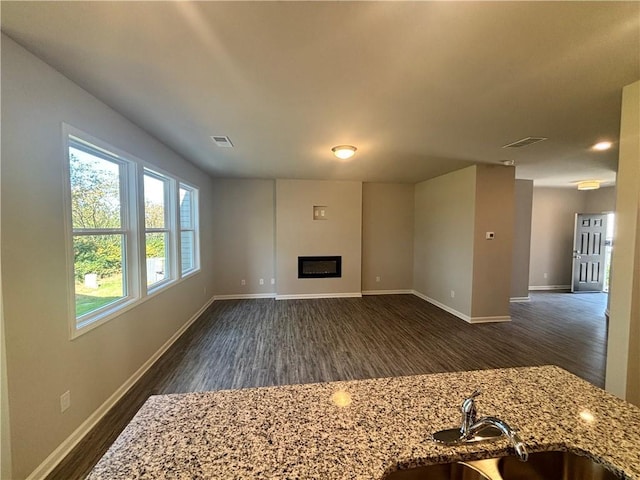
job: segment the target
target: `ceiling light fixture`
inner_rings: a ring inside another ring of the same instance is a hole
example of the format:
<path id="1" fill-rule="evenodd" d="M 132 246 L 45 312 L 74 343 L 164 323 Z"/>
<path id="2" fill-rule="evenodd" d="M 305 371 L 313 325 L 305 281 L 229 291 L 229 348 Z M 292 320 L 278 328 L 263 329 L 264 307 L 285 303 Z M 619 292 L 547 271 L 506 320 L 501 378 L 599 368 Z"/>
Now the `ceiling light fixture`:
<path id="1" fill-rule="evenodd" d="M 600 181 L 591 180 L 589 181 L 585 181 L 579 182 L 577 186 L 578 190 L 592 190 L 599 189 L 600 187 Z"/>
<path id="2" fill-rule="evenodd" d="M 597 144 L 593 145 L 592 149 L 598 151 L 604 151 L 610 149 L 612 146 L 612 142 L 604 141 L 603 142 L 595 143 Z"/>
<path id="3" fill-rule="evenodd" d="M 336 157 L 344 160 L 350 158 L 354 156 L 357 149 L 356 147 L 349 145 L 341 145 L 333 147 L 331 150 Z"/>

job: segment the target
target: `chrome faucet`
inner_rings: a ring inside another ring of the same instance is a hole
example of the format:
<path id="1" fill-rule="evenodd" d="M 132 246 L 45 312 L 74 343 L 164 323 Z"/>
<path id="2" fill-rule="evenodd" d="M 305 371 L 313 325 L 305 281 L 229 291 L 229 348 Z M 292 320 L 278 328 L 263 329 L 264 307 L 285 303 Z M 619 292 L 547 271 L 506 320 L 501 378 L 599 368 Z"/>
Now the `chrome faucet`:
<path id="1" fill-rule="evenodd" d="M 476 423 L 477 415 L 477 409 L 475 403 L 475 398 L 481 394 L 481 390 L 475 390 L 470 397 L 466 398 L 463 402 L 461 406 L 462 420 L 461 422 L 460 433 L 462 437 L 466 437 L 471 426 Z"/>
<path id="2" fill-rule="evenodd" d="M 477 419 L 477 410 L 474 399 L 482 393 L 477 389 L 473 394 L 464 400 L 461 406 L 462 419 L 460 428 L 447 429 L 436 432 L 432 435 L 432 439 L 436 442 L 448 445 L 458 445 L 466 443 L 482 441 L 498 438 L 503 435 L 509 439 L 515 451 L 517 457 L 522 461 L 527 461 L 528 457 L 528 453 L 525 444 L 517 432 L 501 419 L 491 416 L 487 416 Z"/>

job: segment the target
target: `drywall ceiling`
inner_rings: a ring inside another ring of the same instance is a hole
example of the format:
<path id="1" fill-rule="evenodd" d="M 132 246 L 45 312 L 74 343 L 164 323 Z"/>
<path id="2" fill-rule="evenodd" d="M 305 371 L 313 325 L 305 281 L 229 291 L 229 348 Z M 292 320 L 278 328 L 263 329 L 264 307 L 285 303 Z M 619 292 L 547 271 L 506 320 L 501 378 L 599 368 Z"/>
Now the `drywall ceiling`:
<path id="1" fill-rule="evenodd" d="M 640 2 L 124 2 L 0 2 L 3 32 L 192 162 L 217 177 L 295 178 L 403 182 L 416 182 L 475 163 L 517 162 L 517 177 L 534 179 L 537 185 L 572 185 L 586 178 L 614 182 L 618 149 L 594 153 L 589 147 L 597 141 L 618 139 L 622 87 L 640 79 Z M 348 162 L 333 158 L 331 146 L 345 143 L 357 146 L 357 155 Z M 519 149 L 505 149 L 501 146 L 527 136 L 549 137 L 547 141 Z M 235 148 L 218 148 L 209 136 L 228 135 Z"/>

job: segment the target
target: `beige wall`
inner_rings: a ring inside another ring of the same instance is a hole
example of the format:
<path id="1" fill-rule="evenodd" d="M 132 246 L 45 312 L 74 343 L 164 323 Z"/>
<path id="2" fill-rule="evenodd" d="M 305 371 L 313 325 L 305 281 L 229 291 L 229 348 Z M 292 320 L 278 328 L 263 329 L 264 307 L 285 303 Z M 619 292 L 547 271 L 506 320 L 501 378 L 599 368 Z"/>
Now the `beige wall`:
<path id="1" fill-rule="evenodd" d="M 6 364 L 6 349 L 4 319 L 2 296 L 2 288 L 1 271 L 0 274 L 0 478 L 10 479 L 12 470 L 11 461 L 11 450 L 10 421 L 8 397 L 8 386 Z"/>
<path id="2" fill-rule="evenodd" d="M 533 190 L 533 180 L 515 180 L 515 216 L 512 269 L 511 278 L 511 288 L 510 295 L 512 299 L 527 299 L 529 296 L 529 278 L 531 239 L 532 212 Z"/>
<path id="3" fill-rule="evenodd" d="M 333 294 L 360 295 L 361 290 L 362 240 L 362 182 L 295 180 L 276 180 L 276 277 L 278 296 L 299 296 Z M 317 256 L 325 256 L 342 255 L 342 278 L 304 279 L 297 278 L 297 256 Z M 313 220 L 313 206 L 326 206 L 327 220 Z"/>
<path id="4" fill-rule="evenodd" d="M 616 225 L 614 233 L 610 303 L 610 313 L 607 354 L 606 389 L 619 396 L 640 405 L 639 388 L 640 371 L 639 356 L 637 352 L 638 340 L 631 335 L 640 329 L 640 315 L 638 311 L 638 305 L 640 301 L 639 279 L 635 270 L 637 266 L 636 249 L 639 226 L 638 221 L 640 186 L 640 81 L 623 88 L 616 203 Z"/>
<path id="5" fill-rule="evenodd" d="M 275 277 L 274 243 L 275 231 L 275 180 L 215 179 L 213 183 L 213 209 L 209 214 L 213 220 L 213 241 L 210 247 L 214 253 L 215 295 L 266 295 L 275 293 L 275 285 L 271 285 L 271 279 Z M 259 284 L 260 278 L 264 281 L 263 285 Z M 245 285 L 240 284 L 245 279 Z"/>
<path id="6" fill-rule="evenodd" d="M 615 211 L 616 192 L 616 188 L 612 186 L 613 187 L 605 187 L 598 189 L 584 192 L 585 200 L 584 211 L 579 213 L 609 213 Z"/>
<path id="7" fill-rule="evenodd" d="M 607 187 L 591 191 L 579 191 L 573 188 L 554 188 L 534 187 L 533 192 L 532 223 L 531 230 L 531 250 L 529 284 L 533 287 L 570 287 L 572 274 L 572 255 L 576 213 L 602 213 L 614 211 L 615 205 L 615 187 Z M 543 277 L 546 272 L 547 278 Z"/>
<path id="8" fill-rule="evenodd" d="M 635 266 L 633 282 L 633 293 L 630 318 L 636 320 L 630 322 L 629 341 L 629 355 L 627 375 L 627 385 L 626 400 L 640 407 L 640 197 L 639 195 L 638 214 L 636 226 L 636 237 Z"/>
<path id="9" fill-rule="evenodd" d="M 362 263 L 362 291 L 388 291 L 409 290 L 413 289 L 413 256 L 414 184 L 363 183 Z"/>
<path id="10" fill-rule="evenodd" d="M 477 165 L 476 170 L 476 189 L 473 256 L 473 275 L 471 316 L 473 320 L 509 318 L 509 302 L 511 287 L 515 206 L 514 186 L 515 180 L 515 168 L 498 165 Z M 494 232 L 494 238 L 490 241 L 486 237 L 487 232 Z"/>
<path id="11" fill-rule="evenodd" d="M 211 257 L 207 248 L 202 249 L 202 271 L 160 293 L 103 325 L 70 342 L 68 322 L 70 311 L 66 282 L 68 269 L 64 223 L 62 122 L 66 122 L 200 187 L 202 212 L 210 210 L 212 190 L 208 177 L 117 113 L 3 35 L 2 40 L 2 228 L 2 277 L 13 471 L 13 478 L 25 478 L 128 379 L 208 301 L 204 289 L 212 290 Z M 200 221 L 202 246 L 211 245 L 212 222 L 203 214 Z M 60 394 L 71 391 L 71 408 L 60 414 Z"/>
<path id="12" fill-rule="evenodd" d="M 584 212 L 584 192 L 569 188 L 544 188 L 536 187 L 533 191 L 531 255 L 529 285 L 534 287 L 549 286 L 558 286 L 569 288 L 571 281 L 573 241 L 574 234 L 575 214 Z"/>
<path id="13" fill-rule="evenodd" d="M 471 317 L 472 293 L 474 229 L 476 193 L 476 166 L 467 168 L 420 183 L 415 186 L 414 254 L 414 289 L 419 293 L 466 316 Z M 455 297 L 451 296 L 451 291 L 455 291 Z"/>

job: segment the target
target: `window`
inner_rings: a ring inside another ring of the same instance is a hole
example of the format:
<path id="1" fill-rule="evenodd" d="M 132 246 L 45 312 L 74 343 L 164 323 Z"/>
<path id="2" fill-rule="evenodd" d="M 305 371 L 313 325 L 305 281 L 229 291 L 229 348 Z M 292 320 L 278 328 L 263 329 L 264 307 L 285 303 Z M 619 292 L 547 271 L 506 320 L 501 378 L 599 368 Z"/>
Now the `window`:
<path id="1" fill-rule="evenodd" d="M 198 208 L 197 189 L 181 183 L 179 191 L 180 242 L 181 248 L 181 271 L 183 275 L 196 271 L 199 267 L 197 217 Z"/>
<path id="2" fill-rule="evenodd" d="M 73 285 L 71 336 L 76 336 L 106 321 L 162 289 L 199 270 L 198 189 L 167 173 L 162 172 L 139 160 L 77 130 L 65 125 L 64 130 L 67 153 L 68 180 L 67 187 L 67 223 L 70 234 L 70 281 Z"/>
<path id="3" fill-rule="evenodd" d="M 75 308 L 78 325 L 82 325 L 85 319 L 92 314 L 107 310 L 129 298 L 131 281 L 127 263 L 128 251 L 132 243 L 132 234 L 127 213 L 129 163 L 105 151 L 72 137 L 69 141 L 68 159 L 71 194 L 71 217 L 73 241 L 73 261 Z"/>
<path id="4" fill-rule="evenodd" d="M 171 250 L 171 221 L 169 217 L 169 207 L 171 203 L 169 195 L 170 189 L 170 179 L 152 171 L 145 170 L 144 177 L 144 205 L 145 227 L 146 273 L 147 286 L 151 288 L 159 285 L 172 277 L 171 264 L 172 259 Z"/>

